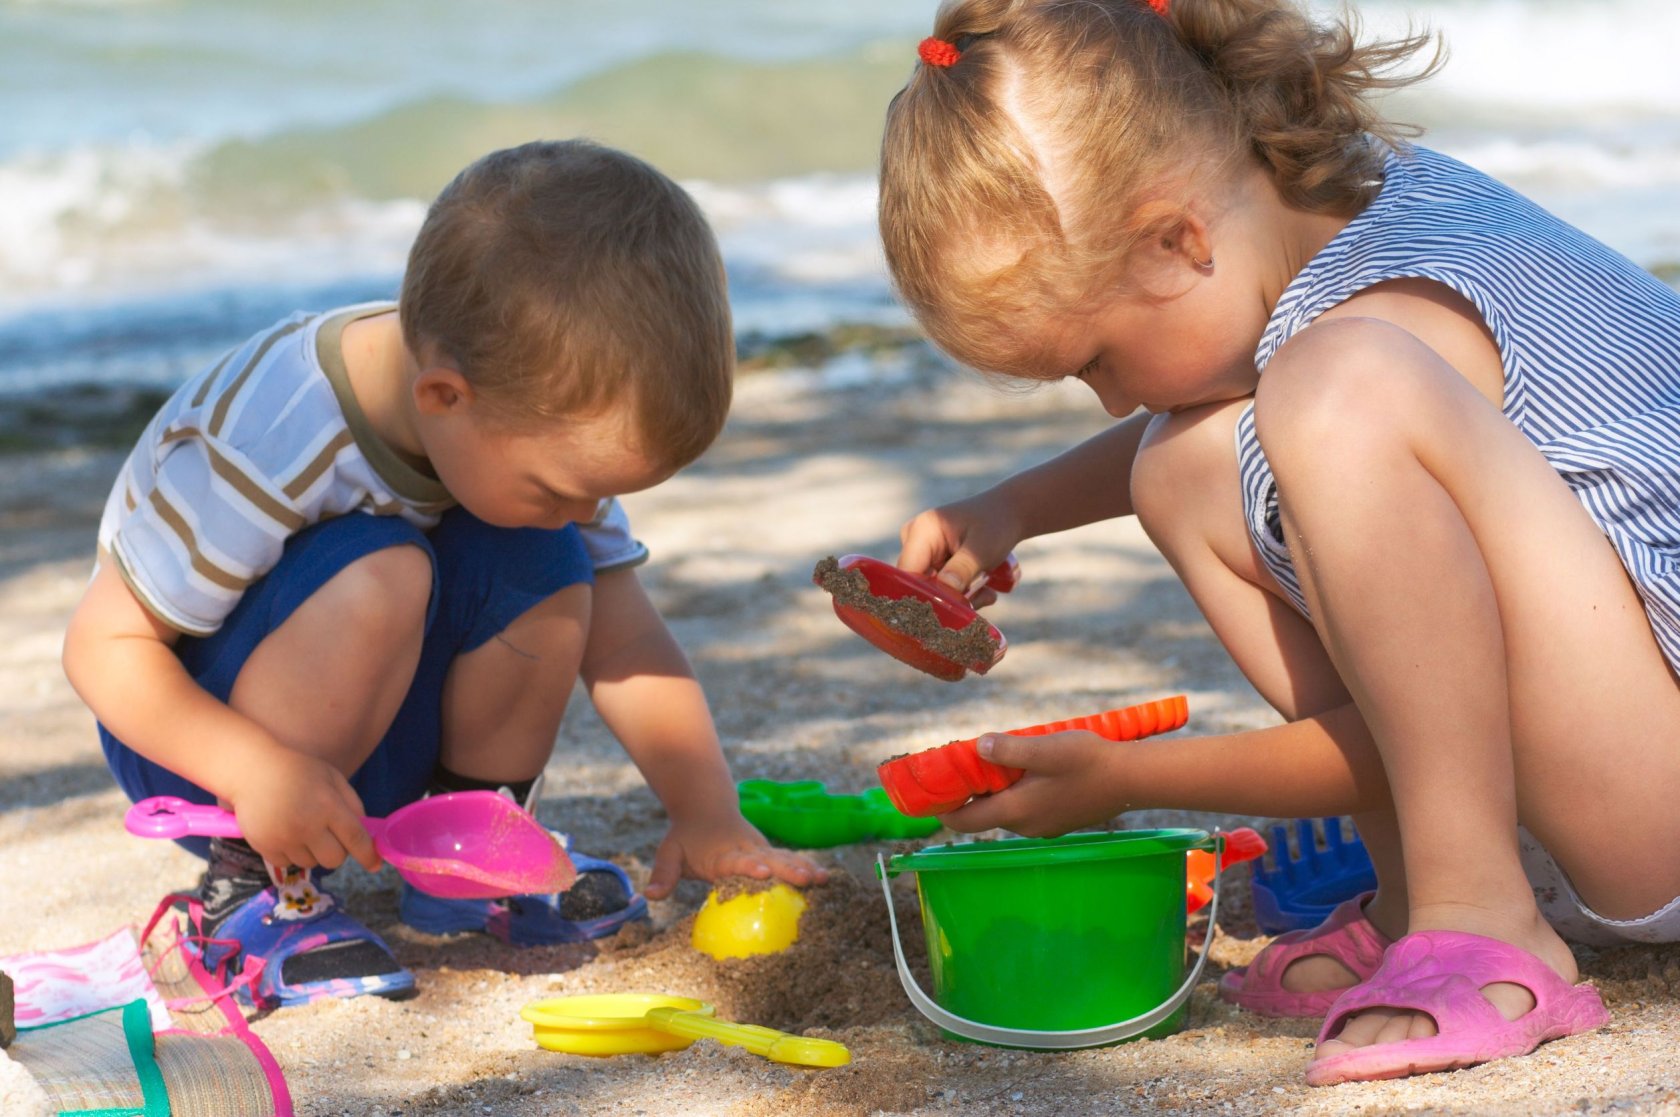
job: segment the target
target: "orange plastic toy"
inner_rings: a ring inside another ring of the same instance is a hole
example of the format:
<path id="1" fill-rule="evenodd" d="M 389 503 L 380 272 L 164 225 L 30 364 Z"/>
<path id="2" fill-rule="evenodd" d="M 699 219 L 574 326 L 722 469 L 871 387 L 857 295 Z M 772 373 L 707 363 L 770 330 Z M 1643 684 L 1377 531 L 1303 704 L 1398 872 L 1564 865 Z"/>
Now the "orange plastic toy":
<path id="1" fill-rule="evenodd" d="M 1194 914 L 1212 900 L 1213 891 L 1210 885 L 1215 873 L 1214 854 L 1203 850 L 1189 850 L 1187 854 L 1187 912 Z M 1252 828 L 1243 827 L 1220 833 L 1224 840 L 1217 864 L 1221 871 L 1239 863 L 1262 857 L 1269 848 L 1265 839 Z"/>
<path id="2" fill-rule="evenodd" d="M 883 762 L 877 769 L 878 778 L 894 805 L 903 813 L 916 818 L 944 814 L 961 806 L 974 796 L 994 793 L 1010 786 L 1024 775 L 1023 769 L 1007 767 L 982 759 L 977 752 L 977 739 L 966 739 Z M 1035 736 L 1075 730 L 1090 730 L 1111 741 L 1134 740 L 1182 728 L 1188 717 L 1187 697 L 1180 695 L 1120 709 L 1009 731 L 1010 736 Z"/>

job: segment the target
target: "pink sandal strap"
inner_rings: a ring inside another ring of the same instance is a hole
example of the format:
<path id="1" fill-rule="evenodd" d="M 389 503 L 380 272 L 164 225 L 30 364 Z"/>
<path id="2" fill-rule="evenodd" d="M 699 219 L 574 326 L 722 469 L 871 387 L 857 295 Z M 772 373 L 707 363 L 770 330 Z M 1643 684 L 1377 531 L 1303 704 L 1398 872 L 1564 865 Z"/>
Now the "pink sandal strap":
<path id="1" fill-rule="evenodd" d="M 1292 964 L 1305 958 L 1323 956 L 1339 961 L 1361 981 L 1376 972 L 1391 941 L 1373 926 L 1364 915 L 1364 904 L 1375 894 L 1368 891 L 1337 906 L 1323 923 L 1311 929 L 1288 932 L 1273 940 L 1248 967 L 1229 972 L 1221 979 L 1219 990 L 1222 999 L 1259 1014 L 1282 1017 L 1321 1017 L 1344 991 L 1340 988 L 1313 992 L 1294 992 L 1283 987 L 1283 976 Z"/>
<path id="2" fill-rule="evenodd" d="M 1406 936 L 1393 945 L 1372 978 L 1342 994 L 1329 1011 L 1319 1037 L 1320 1045 L 1340 1034 L 1347 1020 L 1361 1011 L 1380 1007 L 1423 1012 L 1435 1021 L 1437 1036 L 1357 1048 L 1317 1060 L 1308 1068 L 1307 1083 L 1314 1085 L 1387 1078 L 1466 1066 L 1532 1051 L 1542 1042 L 1602 1027 L 1610 1018 L 1597 991 L 1589 984 L 1570 985 L 1533 954 L 1502 941 L 1464 932 L 1426 931 Z M 1514 1020 L 1507 1020 L 1480 990 L 1486 985 L 1503 982 L 1524 986 L 1536 999 L 1533 1009 Z"/>

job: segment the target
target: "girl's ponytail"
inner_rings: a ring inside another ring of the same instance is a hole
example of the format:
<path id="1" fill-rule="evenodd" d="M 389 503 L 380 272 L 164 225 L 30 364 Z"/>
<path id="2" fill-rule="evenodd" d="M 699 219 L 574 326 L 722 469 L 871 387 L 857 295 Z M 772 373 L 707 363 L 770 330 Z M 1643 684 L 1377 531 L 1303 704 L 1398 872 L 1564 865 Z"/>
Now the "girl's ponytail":
<path id="1" fill-rule="evenodd" d="M 1402 87 L 1434 73 L 1445 59 L 1437 36 L 1420 32 L 1390 41 L 1360 42 L 1357 21 L 1350 11 L 1343 20 L 1318 25 L 1290 0 L 1174 0 L 1170 18 L 1187 46 L 1205 65 L 1226 94 L 1239 127 L 1246 133 L 1253 154 L 1269 167 L 1282 194 L 1293 203 L 1309 210 L 1346 212 L 1364 205 L 1379 186 L 1382 153 L 1370 145 L 1368 136 L 1393 146 L 1418 130 L 1386 121 L 1369 101 L 1371 93 Z M 1396 68 L 1432 47 L 1430 60 L 1416 73 L 1396 74 Z"/>

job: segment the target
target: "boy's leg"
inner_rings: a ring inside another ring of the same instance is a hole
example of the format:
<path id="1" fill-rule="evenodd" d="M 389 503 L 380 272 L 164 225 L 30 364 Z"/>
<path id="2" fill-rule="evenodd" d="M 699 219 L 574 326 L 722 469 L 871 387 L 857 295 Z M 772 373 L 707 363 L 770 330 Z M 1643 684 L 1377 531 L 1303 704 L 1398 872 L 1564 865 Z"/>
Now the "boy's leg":
<path id="1" fill-rule="evenodd" d="M 435 791 L 498 787 L 531 808 L 581 664 L 591 622 L 593 567 L 578 530 L 495 529 L 456 509 L 431 535 L 438 556 L 442 602 L 436 655 L 430 641 L 420 673 L 436 682 L 440 749 L 430 788 Z M 646 910 L 621 869 L 574 852 L 581 876 L 564 895 L 510 898 L 505 902 L 441 901 L 404 888 L 404 921 L 431 932 L 486 928 L 514 942 L 569 941 L 607 933 Z"/>
<path id="2" fill-rule="evenodd" d="M 1142 525 L 1179 576 L 1239 668 L 1264 699 L 1288 721 L 1300 720 L 1347 703 L 1350 697 L 1311 624 L 1292 607 L 1255 552 L 1243 518 L 1235 442 L 1236 423 L 1247 403 L 1239 400 L 1160 417 L 1150 427 L 1134 467 L 1131 498 Z M 1406 931 L 1405 874 L 1392 809 L 1381 808 L 1354 813 L 1361 839 L 1370 852 L 1379 882 L 1377 894 L 1363 906 L 1366 918 L 1390 940 Z M 1294 994 L 1347 988 L 1363 976 L 1329 953 L 1306 953 L 1289 963 L 1281 975 L 1281 988 Z"/>
<path id="3" fill-rule="evenodd" d="M 1679 849 L 1680 691 L 1619 558 L 1564 482 L 1521 433 L 1449 366 L 1410 336 L 1378 323 L 1347 322 L 1305 333 L 1269 368 L 1256 401 L 1256 423 L 1279 485 L 1287 534 L 1323 644 L 1371 727 L 1393 795 L 1405 855 L 1411 932 L 1437 929 L 1486 936 L 1535 955 L 1567 983 L 1577 977 L 1573 955 L 1541 917 L 1519 863 L 1516 828 L 1519 820 L 1547 846 L 1588 904 L 1604 917 L 1636 919 L 1680 895 L 1680 863 L 1628 855 L 1628 849 Z M 1319 1062 L 1354 1047 L 1436 1034 L 1428 1014 L 1379 1008 L 1356 1015 L 1320 1051 Z M 1536 999 L 1525 986 L 1491 982 L 1484 992 L 1509 1020 L 1530 1011 Z"/>
<path id="4" fill-rule="evenodd" d="M 251 588 L 214 636 L 182 639 L 176 648 L 185 668 L 205 690 L 257 721 L 289 747 L 328 760 L 354 779 L 385 731 L 410 684 L 427 624 L 433 569 L 424 535 L 398 519 L 347 515 L 293 536 L 276 568 Z M 210 861 L 191 912 L 197 935 L 238 941 L 243 952 L 266 961 L 259 999 L 293 1003 L 319 996 L 374 992 L 401 995 L 413 982 L 376 935 L 341 913 L 301 870 L 271 871 L 247 844 L 237 840 L 182 841 Z M 213 797 L 134 753 L 101 729 L 108 760 L 130 797 L 167 793 L 206 803 Z"/>
<path id="5" fill-rule="evenodd" d="M 240 671 L 227 703 L 265 727 L 290 749 L 329 761 L 349 778 L 356 773 L 381 740 L 408 691 L 420 653 L 432 583 L 432 565 L 427 553 L 414 546 L 393 546 L 367 554 L 333 576 L 257 646 Z"/>

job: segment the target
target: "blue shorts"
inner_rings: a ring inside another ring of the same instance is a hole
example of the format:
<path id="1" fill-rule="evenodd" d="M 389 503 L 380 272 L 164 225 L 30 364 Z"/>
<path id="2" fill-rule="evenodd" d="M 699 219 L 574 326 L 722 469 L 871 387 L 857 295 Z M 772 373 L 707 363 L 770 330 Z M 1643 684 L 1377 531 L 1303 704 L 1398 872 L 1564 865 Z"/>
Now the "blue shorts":
<path id="1" fill-rule="evenodd" d="M 554 530 L 493 528 L 456 507 L 428 534 L 397 517 L 350 514 L 313 525 L 289 539 L 277 566 L 251 586 L 217 632 L 207 637 L 181 637 L 174 649 L 191 676 L 211 695 L 226 703 L 247 659 L 259 644 L 329 580 L 357 559 L 389 547 L 412 543 L 433 559 L 434 581 L 421 656 L 409 691 L 387 734 L 350 781 L 371 816 L 382 816 L 423 796 L 440 752 L 442 686 L 453 659 L 486 643 L 532 607 L 570 585 L 593 583 L 593 567 L 577 526 Z M 121 787 L 133 801 L 156 795 L 175 795 L 193 802 L 214 803 L 213 795 L 130 749 L 100 725 L 99 730 L 107 762 Z M 208 844 L 205 839 L 185 839 L 182 844 L 203 856 Z"/>

